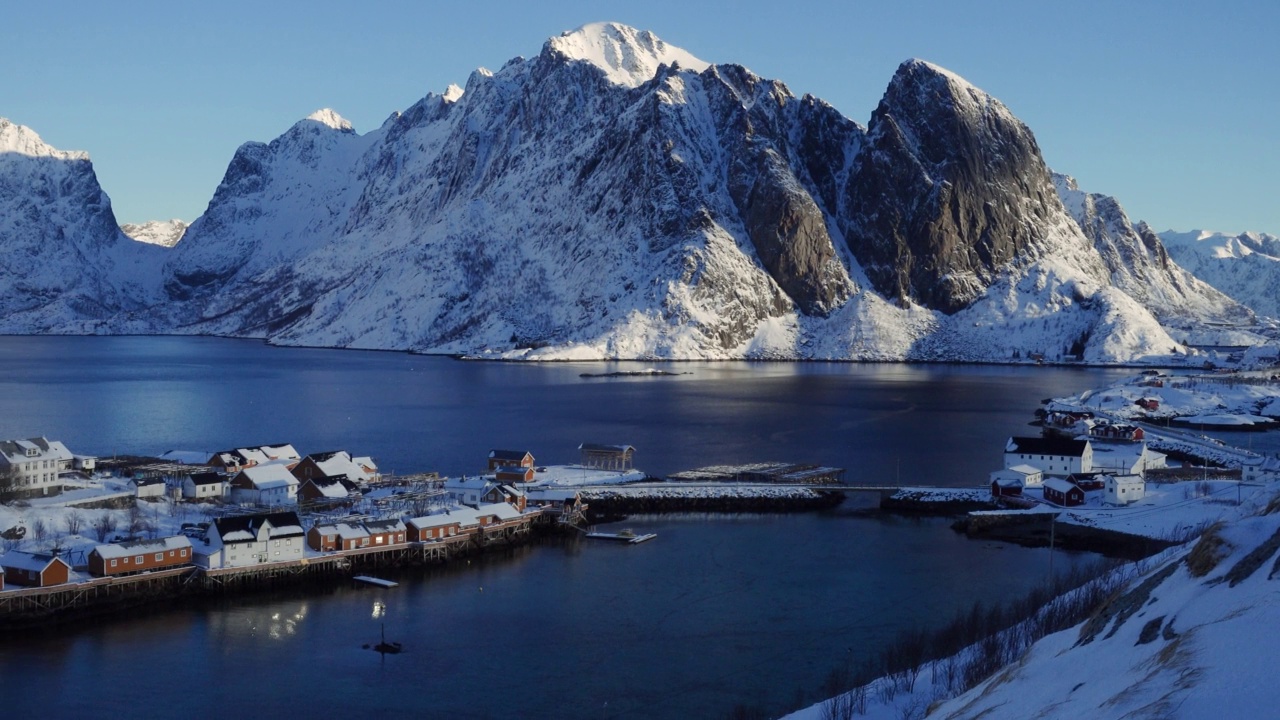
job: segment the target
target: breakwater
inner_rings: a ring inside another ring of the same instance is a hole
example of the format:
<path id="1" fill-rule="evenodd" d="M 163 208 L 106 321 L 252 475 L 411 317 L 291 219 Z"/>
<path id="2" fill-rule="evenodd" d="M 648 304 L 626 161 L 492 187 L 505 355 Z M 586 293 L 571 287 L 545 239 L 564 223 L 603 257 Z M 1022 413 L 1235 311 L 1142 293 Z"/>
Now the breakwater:
<path id="1" fill-rule="evenodd" d="M 971 513 L 951 524 L 953 529 L 973 539 L 991 539 L 1014 543 L 1027 547 L 1054 547 L 1068 550 L 1094 552 L 1107 557 L 1131 560 L 1142 559 L 1177 544 L 1177 542 L 1065 522 L 1054 522 L 1054 513 Z"/>
<path id="2" fill-rule="evenodd" d="M 744 488 L 731 486 L 723 488 L 674 488 L 632 490 L 624 488 L 583 492 L 583 498 L 588 504 L 588 517 L 597 522 L 600 518 L 631 514 L 652 514 L 686 512 L 760 513 L 801 512 L 834 508 L 845 500 L 844 493 L 793 487 L 779 488 Z"/>

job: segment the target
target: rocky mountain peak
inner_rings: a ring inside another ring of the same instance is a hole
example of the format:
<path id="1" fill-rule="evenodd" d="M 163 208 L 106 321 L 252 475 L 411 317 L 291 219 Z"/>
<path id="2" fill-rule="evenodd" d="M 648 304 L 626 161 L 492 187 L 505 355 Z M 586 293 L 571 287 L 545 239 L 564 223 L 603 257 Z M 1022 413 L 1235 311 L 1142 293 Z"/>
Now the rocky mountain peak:
<path id="1" fill-rule="evenodd" d="M 46 157 L 61 160 L 89 160 L 88 154 L 80 151 L 65 151 L 59 150 L 45 143 L 35 131 L 25 126 L 14 123 L 0 116 L 0 154 L 12 153 L 29 157 Z"/>
<path id="2" fill-rule="evenodd" d="M 680 48 L 667 44 L 651 32 L 612 22 L 590 23 L 548 40 L 544 46 L 543 54 L 556 54 L 566 59 L 584 61 L 600 69 L 610 82 L 628 87 L 637 87 L 653 78 L 659 66 L 677 64 L 682 68 L 702 72 L 709 64 Z"/>

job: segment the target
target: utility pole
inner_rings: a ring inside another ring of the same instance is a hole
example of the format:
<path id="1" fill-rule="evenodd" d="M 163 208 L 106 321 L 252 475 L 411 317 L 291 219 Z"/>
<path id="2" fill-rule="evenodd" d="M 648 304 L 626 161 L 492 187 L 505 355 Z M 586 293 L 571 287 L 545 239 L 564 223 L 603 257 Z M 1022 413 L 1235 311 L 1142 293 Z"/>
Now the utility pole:
<path id="1" fill-rule="evenodd" d="M 1053 572 L 1056 520 L 1057 514 L 1053 513 L 1051 516 L 1051 529 L 1049 553 L 1049 577 L 1051 584 L 1054 576 Z"/>

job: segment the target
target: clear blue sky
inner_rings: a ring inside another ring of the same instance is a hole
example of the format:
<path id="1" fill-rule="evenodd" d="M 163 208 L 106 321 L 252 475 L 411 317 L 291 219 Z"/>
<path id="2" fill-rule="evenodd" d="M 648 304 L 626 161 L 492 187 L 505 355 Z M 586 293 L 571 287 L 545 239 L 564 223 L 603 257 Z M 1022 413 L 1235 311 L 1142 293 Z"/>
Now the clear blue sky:
<path id="1" fill-rule="evenodd" d="M 734 62 L 786 83 L 796 94 L 813 93 L 864 126 L 899 62 L 917 56 L 949 68 L 1000 99 L 1031 127 L 1051 168 L 1076 176 L 1084 190 L 1116 195 L 1132 216 L 1160 229 L 1258 230 L 1280 234 L 1280 3 L 1267 0 L 1208 2 L 1031 2 L 937 1 L 813 2 L 805 0 L 730 3 L 657 0 L 624 3 L 571 1 L 515 2 L 346 1 L 78 2 L 9 3 L 0 22 L 0 54 L 5 66 L 0 91 L 0 116 L 28 126 L 59 149 L 87 150 L 122 223 L 176 217 L 190 221 L 202 212 L 237 146 L 248 140 L 269 141 L 317 108 L 332 107 L 366 133 L 390 114 L 451 83 L 463 84 L 476 66 L 496 69 L 511 57 L 536 55 L 546 38 L 589 22 L 611 20 L 646 29 L 710 62 Z"/>

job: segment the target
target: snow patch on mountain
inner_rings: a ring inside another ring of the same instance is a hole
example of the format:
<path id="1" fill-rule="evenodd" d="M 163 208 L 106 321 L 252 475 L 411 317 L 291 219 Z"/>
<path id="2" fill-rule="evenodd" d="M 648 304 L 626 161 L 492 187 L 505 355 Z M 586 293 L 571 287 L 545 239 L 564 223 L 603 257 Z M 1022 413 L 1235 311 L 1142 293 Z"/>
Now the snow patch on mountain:
<path id="1" fill-rule="evenodd" d="M 678 64 L 681 68 L 701 72 L 710 65 L 683 49 L 669 45 L 647 30 L 640 30 L 616 23 L 605 22 L 588 24 L 549 40 L 545 47 L 572 60 L 582 60 L 602 70 L 610 82 L 628 87 L 637 87 L 653 78 L 659 66 Z"/>

